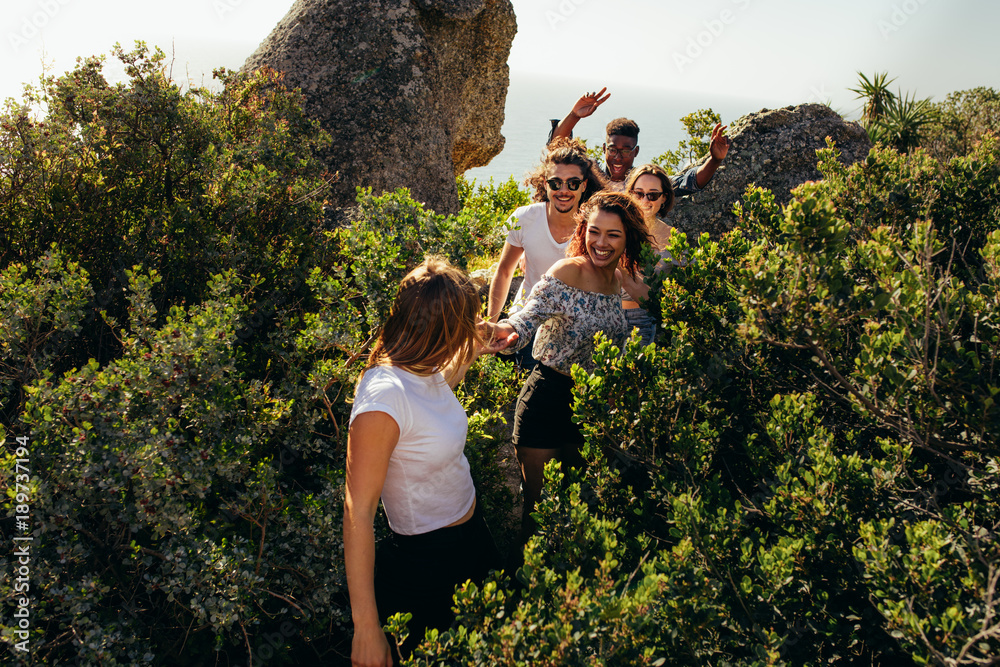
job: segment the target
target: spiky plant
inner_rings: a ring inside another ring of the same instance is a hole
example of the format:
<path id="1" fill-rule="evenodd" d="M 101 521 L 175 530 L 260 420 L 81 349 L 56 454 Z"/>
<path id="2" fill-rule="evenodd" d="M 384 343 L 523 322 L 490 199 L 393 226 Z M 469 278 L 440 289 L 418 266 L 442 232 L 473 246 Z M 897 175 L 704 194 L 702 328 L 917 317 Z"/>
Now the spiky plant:
<path id="1" fill-rule="evenodd" d="M 876 72 L 871 79 L 859 71 L 859 81 L 858 88 L 850 88 L 849 91 L 857 93 L 857 99 L 864 99 L 865 101 L 862 111 L 861 124 L 867 128 L 875 124 L 884 117 L 889 107 L 896 100 L 896 95 L 889 90 L 889 86 L 896 78 L 887 80 L 887 72 L 880 73 Z"/>
<path id="2" fill-rule="evenodd" d="M 885 115 L 877 124 L 880 128 L 882 142 L 893 147 L 901 153 L 908 153 L 921 143 L 921 133 L 924 127 L 934 119 L 934 113 L 930 98 L 922 99 L 907 94 L 896 96 L 887 110 Z"/>

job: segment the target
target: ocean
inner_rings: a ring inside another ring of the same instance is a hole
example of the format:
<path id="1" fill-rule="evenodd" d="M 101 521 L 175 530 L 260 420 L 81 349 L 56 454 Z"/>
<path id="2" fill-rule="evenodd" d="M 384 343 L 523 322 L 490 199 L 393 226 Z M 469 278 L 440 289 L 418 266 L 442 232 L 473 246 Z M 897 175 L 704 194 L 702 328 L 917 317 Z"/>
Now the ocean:
<path id="1" fill-rule="evenodd" d="M 609 86 L 610 98 L 591 116 L 579 121 L 573 135 L 586 140 L 591 147 L 604 142 L 604 127 L 611 119 L 624 116 L 635 120 L 640 127 L 638 164 L 645 163 L 669 149 L 675 149 L 687 135 L 679 118 L 699 109 L 710 108 L 721 115 L 723 125 L 762 108 L 774 108 L 797 102 L 776 103 L 763 99 L 740 98 L 721 95 L 705 95 L 686 92 L 681 93 L 659 88 L 646 88 L 622 85 Z M 466 177 L 485 184 L 491 177 L 499 183 L 513 176 L 519 181 L 539 163 L 552 118 L 563 118 L 583 93 L 600 89 L 585 81 L 554 80 L 511 71 L 502 132 L 506 139 L 505 148 L 488 165 L 466 171 Z"/>

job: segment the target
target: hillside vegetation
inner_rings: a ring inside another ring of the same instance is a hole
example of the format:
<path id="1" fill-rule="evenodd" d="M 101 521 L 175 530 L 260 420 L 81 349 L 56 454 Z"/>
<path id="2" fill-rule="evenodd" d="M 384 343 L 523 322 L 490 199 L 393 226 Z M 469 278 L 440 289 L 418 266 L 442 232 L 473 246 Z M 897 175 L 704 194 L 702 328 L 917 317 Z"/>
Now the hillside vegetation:
<path id="1" fill-rule="evenodd" d="M 506 213 L 527 200 L 516 184 L 458 185 L 465 208 L 456 216 L 437 215 L 401 191 L 379 195 L 362 190 L 346 227 L 329 222 L 322 202 L 333 175 L 314 156 L 326 138 L 274 72 L 221 73 L 223 92 L 182 91 L 163 73 L 163 55 L 116 51 L 130 81 L 109 86 L 94 58 L 5 109 L 0 124 L 0 429 L 5 536 L 31 537 L 27 565 L 10 550 L 0 552 L 5 573 L 27 567 L 27 592 L 9 575 L 0 582 L 5 650 L 18 664 L 153 665 L 346 664 L 351 628 L 342 557 L 342 486 L 349 401 L 364 357 L 404 273 L 432 252 L 463 268 L 499 252 Z M 738 205 L 739 228 L 717 241 L 675 238 L 671 252 L 683 265 L 653 279 L 649 306 L 664 324 L 657 346 L 598 344 L 596 373 L 576 372 L 575 407 L 587 437 L 586 470 L 552 468 L 522 568 L 456 594 L 460 626 L 427 636 L 413 664 L 621 665 L 990 664 L 1000 652 L 997 585 L 1000 580 L 1000 410 L 1000 144 L 957 120 L 934 137 L 935 152 L 877 147 L 863 162 L 844 168 L 833 145 L 817 155 L 823 181 L 803 184 L 784 208 L 766 191 L 750 189 Z M 512 497 L 496 461 L 521 378 L 507 363 L 484 358 L 458 390 L 470 418 L 468 453 L 487 518 L 504 548 L 513 540 Z"/>

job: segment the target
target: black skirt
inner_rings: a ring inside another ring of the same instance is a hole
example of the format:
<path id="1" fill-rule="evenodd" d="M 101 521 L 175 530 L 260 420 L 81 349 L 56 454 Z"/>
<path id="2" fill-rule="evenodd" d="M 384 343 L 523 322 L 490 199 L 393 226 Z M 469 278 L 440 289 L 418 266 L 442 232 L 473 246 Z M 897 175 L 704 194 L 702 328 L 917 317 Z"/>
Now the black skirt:
<path id="1" fill-rule="evenodd" d="M 513 444 L 517 447 L 548 449 L 561 449 L 568 446 L 578 446 L 584 442 L 580 428 L 572 420 L 572 397 L 573 379 L 543 364 L 539 363 L 532 371 L 520 392 L 514 418 Z"/>

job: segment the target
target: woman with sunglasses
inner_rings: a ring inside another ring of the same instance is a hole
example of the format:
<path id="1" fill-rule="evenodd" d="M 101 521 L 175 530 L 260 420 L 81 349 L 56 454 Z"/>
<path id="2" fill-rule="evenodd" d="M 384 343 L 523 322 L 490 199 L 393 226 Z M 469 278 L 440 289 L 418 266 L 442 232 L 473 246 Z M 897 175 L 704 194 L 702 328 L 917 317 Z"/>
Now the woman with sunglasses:
<path id="1" fill-rule="evenodd" d="M 634 197 L 639 205 L 648 228 L 654 240 L 654 246 L 658 249 L 665 248 L 673 228 L 663 220 L 675 204 L 675 195 L 669 175 L 660 166 L 653 164 L 646 164 L 633 169 L 625 185 L 625 191 Z"/>
<path id="2" fill-rule="evenodd" d="M 605 181 L 595 162 L 586 155 L 586 147 L 578 140 L 561 139 L 552 143 L 541 164 L 524 182 L 534 190 L 534 203 L 515 210 L 506 222 L 508 232 L 495 275 L 491 283 L 488 305 L 488 319 L 497 322 L 505 304 L 514 272 L 519 263 L 523 260 L 524 279 L 509 309 L 511 315 L 522 309 L 531 290 L 545 272 L 556 262 L 564 258 L 566 250 L 576 226 L 575 216 L 580 205 L 605 186 Z M 529 370 L 534 364 L 531 347 L 526 341 L 523 351 L 516 356 L 517 362 Z"/>
<path id="3" fill-rule="evenodd" d="M 670 253 L 664 250 L 674 229 L 663 220 L 675 204 L 675 195 L 670 178 L 662 168 L 654 164 L 646 164 L 633 169 L 626 182 L 625 189 L 636 201 L 642 211 L 645 223 L 652 237 L 653 248 L 659 253 L 665 262 L 671 262 Z M 639 305 L 639 299 L 645 299 L 649 289 L 641 282 L 641 276 L 622 276 L 623 286 L 623 305 L 630 327 L 638 327 L 643 345 L 647 345 L 654 340 L 656 323 L 652 316 Z"/>
<path id="4" fill-rule="evenodd" d="M 479 510 L 469 464 L 463 452 L 467 433 L 467 417 L 453 390 L 471 363 L 483 353 L 499 351 L 517 339 L 513 335 L 484 342 L 478 291 L 467 276 L 440 259 L 430 258 L 405 277 L 357 387 L 351 413 L 347 450 L 344 523 L 345 566 L 354 626 L 352 665 L 385 667 L 393 664 L 392 651 L 381 627 L 388 616 L 398 612 L 411 612 L 410 638 L 402 648 L 403 655 L 424 636 L 424 627 L 446 628 L 452 623 L 451 600 L 456 585 L 470 579 L 482 582 L 489 570 L 501 566 L 500 555 Z M 380 499 L 392 533 L 380 544 L 376 558 L 373 521 Z"/>
<path id="5" fill-rule="evenodd" d="M 620 346 L 629 331 L 621 304 L 621 274 L 635 276 L 642 246 L 650 239 L 640 211 L 632 198 L 623 193 L 604 191 L 596 194 L 583 205 L 577 215 L 577 224 L 565 258 L 549 268 L 532 290 L 523 309 L 492 327 L 496 338 L 505 339 L 517 332 L 519 348 L 537 331 L 534 353 L 539 362 L 526 380 L 518 399 L 515 415 L 513 440 L 521 468 L 524 497 L 522 516 L 522 541 L 526 540 L 532 529 L 530 516 L 542 490 L 544 464 L 555 457 L 575 466 L 580 463 L 579 446 L 584 442 L 579 428 L 572 420 L 572 379 L 569 372 L 575 363 L 589 371 L 593 370 L 594 335 L 602 331 Z"/>

